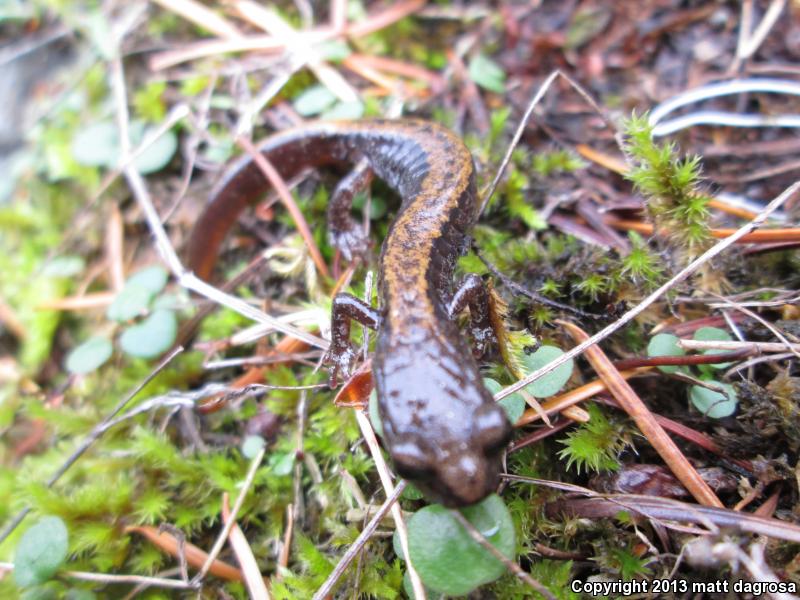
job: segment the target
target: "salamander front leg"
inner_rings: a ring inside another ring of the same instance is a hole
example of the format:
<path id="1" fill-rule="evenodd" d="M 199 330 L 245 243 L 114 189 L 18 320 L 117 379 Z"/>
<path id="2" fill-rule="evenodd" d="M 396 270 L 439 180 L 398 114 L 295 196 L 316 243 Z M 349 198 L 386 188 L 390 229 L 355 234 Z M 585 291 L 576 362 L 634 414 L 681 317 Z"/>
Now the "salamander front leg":
<path id="1" fill-rule="evenodd" d="M 349 261 L 355 256 L 361 256 L 365 255 L 369 245 L 369 241 L 361 225 L 350 214 L 354 197 L 359 192 L 368 188 L 373 176 L 373 172 L 366 160 L 361 160 L 345 178 L 341 180 L 331 197 L 327 211 L 329 240 L 332 246 L 340 250 L 345 259 Z"/>
<path id="2" fill-rule="evenodd" d="M 340 293 L 334 298 L 333 303 L 331 321 L 331 344 L 325 360 L 331 364 L 329 383 L 331 388 L 336 387 L 339 374 L 345 379 L 350 375 L 352 365 L 356 356 L 356 352 L 350 340 L 351 320 L 355 320 L 363 325 L 375 329 L 379 327 L 381 320 L 381 316 L 379 312 L 361 300 L 347 293 Z"/>
<path id="3" fill-rule="evenodd" d="M 496 337 L 489 317 L 489 293 L 482 279 L 477 274 L 469 274 L 463 280 L 453 296 L 448 308 L 449 315 L 451 319 L 455 318 L 462 310 L 468 306 L 470 311 L 470 329 L 474 342 L 473 354 L 477 357 L 482 356 L 489 345 L 496 342 Z"/>

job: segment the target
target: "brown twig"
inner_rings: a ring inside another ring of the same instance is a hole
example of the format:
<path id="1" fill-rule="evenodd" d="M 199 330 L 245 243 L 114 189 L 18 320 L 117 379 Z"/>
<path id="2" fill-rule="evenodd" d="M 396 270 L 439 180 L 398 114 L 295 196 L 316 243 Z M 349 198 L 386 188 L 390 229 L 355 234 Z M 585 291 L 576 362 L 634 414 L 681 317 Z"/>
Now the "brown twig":
<path id="1" fill-rule="evenodd" d="M 154 545 L 167 554 L 180 560 L 185 560 L 186 564 L 196 569 L 200 569 L 208 558 L 208 554 L 200 548 L 179 538 L 171 532 L 158 530 L 159 528 L 151 526 L 129 526 L 125 528 L 125 533 L 136 533 L 145 537 Z M 236 567 L 220 560 L 214 560 L 210 568 L 211 575 L 229 581 L 243 581 L 242 572 Z"/>
<path id="2" fill-rule="evenodd" d="M 255 558 L 252 549 L 240 527 L 234 522 L 230 530 L 228 540 L 238 562 L 251 600 L 270 600 L 270 595 Z M 229 503 L 229 496 L 226 492 L 223 496 L 222 516 L 223 522 L 227 525 L 229 521 L 233 519 Z"/>
<path id="3" fill-rule="evenodd" d="M 687 489 L 702 505 L 724 507 L 721 502 L 664 430 L 647 407 L 626 381 L 614 367 L 608 358 L 596 344 L 586 349 L 586 357 L 615 398 L 634 421 L 648 441 L 663 459 L 673 473 Z M 585 342 L 590 337 L 574 324 L 563 321 L 556 321 L 566 329 L 576 342 Z"/>
<path id="4" fill-rule="evenodd" d="M 643 367 L 674 366 L 685 366 L 705 364 L 713 364 L 727 362 L 733 362 L 752 355 L 754 351 L 746 348 L 737 351 L 724 354 L 694 355 L 688 356 L 667 356 L 639 357 L 614 361 L 613 366 L 619 370 L 625 370 Z"/>
<path id="5" fill-rule="evenodd" d="M 800 241 L 800 228 L 775 228 L 748 233 L 737 238 L 734 242 L 739 244 L 758 243 L 794 242 Z M 645 235 L 653 235 L 654 227 L 651 223 L 640 221 L 622 219 L 608 214 L 605 221 L 610 225 L 621 230 L 632 230 Z M 713 228 L 708 231 L 712 237 L 719 239 L 726 239 L 732 236 L 740 230 L 725 228 Z"/>
<path id="6" fill-rule="evenodd" d="M 221 530 L 205 562 L 200 570 L 195 576 L 191 582 L 198 584 L 202 582 L 222 548 L 236 522 L 235 519 L 253 482 L 257 470 L 261 463 L 266 452 L 266 446 L 263 446 L 251 461 L 248 471 L 233 507 L 230 513 L 230 517 Z"/>

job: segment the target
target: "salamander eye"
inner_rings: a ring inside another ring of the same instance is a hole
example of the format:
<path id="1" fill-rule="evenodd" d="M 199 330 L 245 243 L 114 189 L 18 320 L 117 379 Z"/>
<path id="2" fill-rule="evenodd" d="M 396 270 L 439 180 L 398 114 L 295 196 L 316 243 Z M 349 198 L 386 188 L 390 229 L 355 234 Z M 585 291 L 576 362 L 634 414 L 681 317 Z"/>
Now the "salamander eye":
<path id="1" fill-rule="evenodd" d="M 483 449 L 490 454 L 499 451 L 507 445 L 511 438 L 512 433 L 512 429 L 504 410 L 498 405 L 493 403 L 489 404 L 487 403 L 478 408 L 474 415 L 473 434 L 474 438 Z"/>
<path id="2" fill-rule="evenodd" d="M 419 445 L 409 441 L 395 445 L 392 449 L 392 458 L 395 466 L 399 474 L 407 479 L 414 480 L 426 479 L 433 475 L 433 465 L 431 459 Z"/>

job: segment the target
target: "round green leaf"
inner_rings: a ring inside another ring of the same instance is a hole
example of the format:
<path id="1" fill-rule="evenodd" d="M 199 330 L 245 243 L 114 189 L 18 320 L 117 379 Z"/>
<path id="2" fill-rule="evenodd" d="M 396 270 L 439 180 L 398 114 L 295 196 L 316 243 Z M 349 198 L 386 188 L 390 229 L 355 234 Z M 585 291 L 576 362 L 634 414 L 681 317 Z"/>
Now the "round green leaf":
<path id="1" fill-rule="evenodd" d="M 112 167 L 116 165 L 120 151 L 117 125 L 111 121 L 101 121 L 78 129 L 78 132 L 72 140 L 71 147 L 74 160 L 83 166 L 104 167 Z"/>
<path id="2" fill-rule="evenodd" d="M 359 101 L 352 102 L 338 102 L 330 108 L 324 111 L 320 116 L 321 119 L 326 120 L 353 120 L 361 118 L 364 113 L 364 105 Z"/>
<path id="3" fill-rule="evenodd" d="M 685 350 L 678 345 L 679 338 L 673 334 L 661 333 L 652 337 L 647 348 L 647 355 L 650 357 L 673 356 L 685 356 Z M 676 366 L 661 366 L 657 368 L 665 373 L 674 373 L 678 371 L 680 367 Z"/>
<path id="4" fill-rule="evenodd" d="M 85 374 L 94 371 L 108 360 L 113 352 L 113 348 L 111 342 L 105 338 L 97 336 L 89 339 L 71 351 L 67 356 L 65 366 L 68 371 L 73 374 Z"/>
<path id="5" fill-rule="evenodd" d="M 44 276 L 61 277 L 72 277 L 82 272 L 85 266 L 85 260 L 79 256 L 69 255 L 64 255 L 55 258 L 46 265 L 42 272 Z"/>
<path id="6" fill-rule="evenodd" d="M 498 93 L 505 93 L 505 73 L 497 63 L 490 59 L 482 53 L 478 53 L 470 60 L 468 68 L 468 73 L 471 79 L 480 86 L 488 90 Z"/>
<path id="7" fill-rule="evenodd" d="M 716 382 L 709 382 L 724 388 L 725 394 L 720 393 L 700 386 L 692 386 L 690 389 L 690 398 L 693 404 L 700 412 L 709 417 L 714 418 L 722 418 L 732 415 L 735 411 L 738 404 L 738 398 L 735 390 L 733 386 L 729 384 Z"/>
<path id="8" fill-rule="evenodd" d="M 258 435 L 249 435 L 244 438 L 241 448 L 243 456 L 249 459 L 254 459 L 266 444 L 264 438 Z"/>
<path id="9" fill-rule="evenodd" d="M 59 517 L 49 516 L 41 519 L 24 533 L 16 547 L 14 577 L 19 587 L 27 587 L 45 582 L 52 577 L 64 562 L 67 556 L 68 548 L 68 532 L 64 523 Z"/>
<path id="10" fill-rule="evenodd" d="M 127 322 L 146 313 L 154 294 L 151 290 L 145 287 L 128 282 L 116 296 L 106 311 L 106 315 L 108 319 L 119 322 Z"/>
<path id="11" fill-rule="evenodd" d="M 155 265 L 143 269 L 135 273 L 126 281 L 126 285 L 135 285 L 140 286 L 156 294 L 163 290 L 166 284 L 168 278 L 168 274 L 166 270 L 160 266 Z"/>
<path id="12" fill-rule="evenodd" d="M 155 298 L 152 304 L 152 310 L 165 309 L 174 310 L 176 311 L 189 304 L 184 302 L 181 296 L 177 294 L 168 293 L 164 293 Z"/>
<path id="13" fill-rule="evenodd" d="M 694 333 L 693 339 L 699 341 L 731 341 L 732 337 L 726 330 L 714 327 L 702 327 Z M 701 366 L 712 369 L 723 369 L 728 367 L 733 363 L 727 362 L 725 363 L 716 363 Z M 703 355 L 724 354 L 730 351 L 719 349 L 711 349 L 703 351 Z"/>
<path id="14" fill-rule="evenodd" d="M 574 362 L 571 358 L 565 363 L 527 386 L 526 390 L 535 397 L 540 398 L 548 397 L 558 393 L 572 375 Z M 533 353 L 522 357 L 522 361 L 528 374 L 534 372 L 560 357 L 564 353 L 559 347 L 544 345 Z"/>
<path id="15" fill-rule="evenodd" d="M 507 414 L 509 420 L 512 424 L 517 422 L 524 412 L 526 404 L 524 398 L 517 392 L 498 401 Z M 498 382 L 490 378 L 484 378 L 483 382 L 488 391 L 493 395 L 500 391 L 504 387 Z"/>
<path id="16" fill-rule="evenodd" d="M 178 142 L 176 134 L 169 129 L 155 140 L 134 159 L 133 163 L 139 173 L 144 175 L 156 172 L 164 168 L 170 161 L 174 155 L 178 146 Z M 143 137 L 150 133 L 149 130 L 145 132 Z"/>
<path id="17" fill-rule="evenodd" d="M 504 565 L 471 538 L 446 508 L 440 505 L 432 505 L 422 509 L 413 515 L 408 524 L 408 537 L 410 557 L 424 584 L 433 590 L 454 596 L 466 595 L 473 590 L 500 577 L 505 571 Z M 462 514 L 506 557 L 513 560 L 515 549 L 514 526 L 509 512 L 502 500 L 496 495 L 492 495 L 479 503 L 462 509 Z"/>
<path id="18" fill-rule="evenodd" d="M 293 103 L 295 110 L 302 116 L 307 117 L 319 114 L 333 105 L 336 100 L 336 96 L 326 87 L 322 85 L 315 85 L 309 87 L 296 97 Z"/>
<path id="19" fill-rule="evenodd" d="M 161 309 L 154 312 L 139 324 L 132 326 L 122 333 L 119 341 L 123 351 L 132 356 L 142 358 L 153 358 L 168 350 L 174 342 L 177 331 L 177 321 L 175 315 L 172 311 Z"/>
<path id="20" fill-rule="evenodd" d="M 296 457 L 296 452 L 281 453 L 277 452 L 272 454 L 271 454 L 268 460 L 268 464 L 272 469 L 274 474 L 280 476 L 285 476 L 291 473 L 295 463 Z"/>
<path id="21" fill-rule="evenodd" d="M 232 157 L 234 149 L 233 141 L 226 139 L 222 139 L 210 138 L 202 147 L 201 151 L 203 160 L 221 165 L 225 163 Z"/>

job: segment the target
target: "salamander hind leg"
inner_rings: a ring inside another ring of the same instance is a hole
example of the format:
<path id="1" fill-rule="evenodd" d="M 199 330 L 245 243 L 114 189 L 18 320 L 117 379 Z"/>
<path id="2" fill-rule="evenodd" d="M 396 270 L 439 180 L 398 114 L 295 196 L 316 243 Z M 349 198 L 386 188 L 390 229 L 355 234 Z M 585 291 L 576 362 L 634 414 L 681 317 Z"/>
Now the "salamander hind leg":
<path id="1" fill-rule="evenodd" d="M 373 176 L 372 170 L 366 160 L 362 160 L 353 169 L 338 185 L 331 197 L 328 207 L 328 234 L 331 245 L 340 251 L 346 260 L 350 261 L 357 256 L 364 256 L 368 250 L 369 242 L 362 226 L 351 216 L 350 212 L 355 195 L 369 187 Z"/>
<path id="2" fill-rule="evenodd" d="M 489 292 L 482 279 L 477 274 L 468 274 L 462 281 L 453 296 L 448 308 L 448 312 L 451 319 L 456 317 L 464 308 L 469 307 L 470 315 L 470 331 L 474 341 L 473 354 L 477 357 L 482 356 L 488 347 L 496 342 L 496 337 L 491 322 L 489 312 Z"/>
<path id="3" fill-rule="evenodd" d="M 375 329 L 379 327 L 381 319 L 380 313 L 365 302 L 347 293 L 340 293 L 334 298 L 333 303 L 331 321 L 331 344 L 324 361 L 331 365 L 329 383 L 332 388 L 336 386 L 340 374 L 344 380 L 349 377 L 357 353 L 350 340 L 351 320 L 355 320 L 363 325 Z"/>

